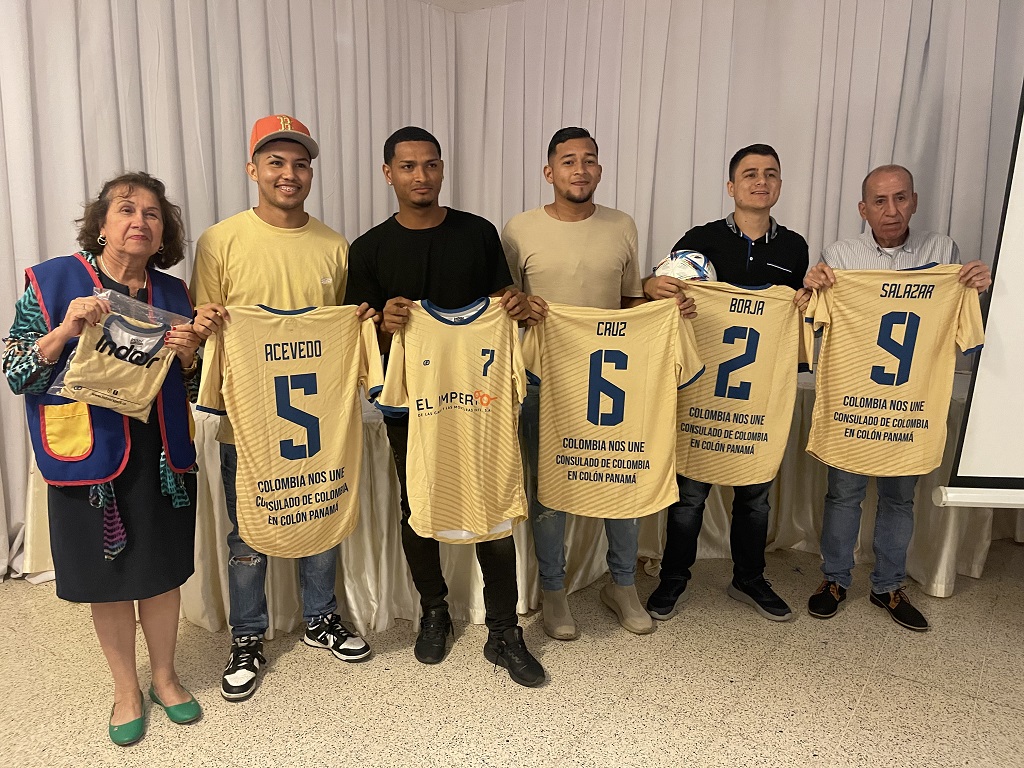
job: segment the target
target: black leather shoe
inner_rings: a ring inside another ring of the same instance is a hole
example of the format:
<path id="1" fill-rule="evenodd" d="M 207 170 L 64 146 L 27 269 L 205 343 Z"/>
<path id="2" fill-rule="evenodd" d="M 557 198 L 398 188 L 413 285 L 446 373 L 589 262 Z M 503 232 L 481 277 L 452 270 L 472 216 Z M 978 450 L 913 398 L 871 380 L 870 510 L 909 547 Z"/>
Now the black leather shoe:
<path id="1" fill-rule="evenodd" d="M 808 613 L 813 617 L 821 619 L 828 619 L 835 615 L 841 602 L 845 600 L 847 591 L 836 582 L 825 580 L 808 600 Z"/>
<path id="2" fill-rule="evenodd" d="M 911 630 L 921 632 L 926 631 L 930 628 L 924 616 L 910 603 L 902 589 L 898 589 L 892 592 L 882 593 L 871 592 L 870 601 L 874 604 L 887 610 L 892 619 L 898 624 Z"/>
<path id="3" fill-rule="evenodd" d="M 543 667 L 532 655 L 525 646 L 521 627 L 516 626 L 499 633 L 490 633 L 484 648 L 484 655 L 487 660 L 496 665 L 507 669 L 512 680 L 521 685 L 528 687 L 536 687 L 545 681 L 545 673 Z"/>
<path id="4" fill-rule="evenodd" d="M 447 636 L 454 633 L 452 622 L 447 607 L 431 608 L 421 619 L 419 632 L 415 644 L 414 653 L 417 660 L 425 664 L 436 664 L 441 662 L 445 657 L 447 649 Z"/>

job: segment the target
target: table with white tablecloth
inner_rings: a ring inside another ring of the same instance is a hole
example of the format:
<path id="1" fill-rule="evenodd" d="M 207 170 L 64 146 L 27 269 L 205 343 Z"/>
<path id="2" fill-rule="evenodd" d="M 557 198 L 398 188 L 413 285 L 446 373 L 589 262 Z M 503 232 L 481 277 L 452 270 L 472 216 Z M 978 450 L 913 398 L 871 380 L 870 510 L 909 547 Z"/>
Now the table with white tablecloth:
<path id="1" fill-rule="evenodd" d="M 362 632 L 387 629 L 395 618 L 418 619 L 418 601 L 401 548 L 398 486 L 385 428 L 378 412 L 368 405 L 363 414 L 364 443 L 360 493 L 361 520 L 355 532 L 341 544 L 337 583 L 340 613 Z M 934 507 L 931 490 L 946 482 L 964 408 L 967 377 L 958 375 L 949 415 L 945 455 L 942 466 L 919 481 L 915 511 L 915 531 L 908 556 L 908 574 L 931 596 L 948 596 L 954 593 L 957 574 L 981 578 L 991 539 L 1010 536 L 1024 542 L 1024 511 Z M 228 604 L 226 536 L 229 530 L 221 482 L 216 434 L 219 417 L 197 412 L 197 440 L 200 462 L 195 574 L 182 588 L 183 613 L 189 621 L 213 631 L 226 627 Z M 790 548 L 817 553 L 827 476 L 826 467 L 804 452 L 814 403 L 813 379 L 802 375 L 796 401 L 793 425 L 782 466 L 770 496 L 772 511 L 767 549 Z M 567 522 L 567 589 L 573 591 L 592 583 L 606 571 L 604 525 L 598 520 L 570 516 Z M 452 613 L 457 620 L 483 623 L 482 577 L 471 546 L 441 545 Z M 295 561 L 270 559 L 267 582 L 270 633 L 293 630 L 302 621 Z M 34 573 L 52 570 L 47 533 L 45 488 L 37 474 L 30 485 L 26 525 L 25 572 Z M 729 557 L 729 513 L 731 489 L 714 488 L 708 499 L 697 557 L 701 558 Z M 539 606 L 539 583 L 529 524 L 515 528 L 520 595 L 519 610 L 524 613 Z M 656 573 L 664 544 L 665 512 L 644 518 L 640 527 L 640 557 L 649 573 Z M 872 483 L 866 502 L 856 560 L 870 560 L 875 500 Z"/>

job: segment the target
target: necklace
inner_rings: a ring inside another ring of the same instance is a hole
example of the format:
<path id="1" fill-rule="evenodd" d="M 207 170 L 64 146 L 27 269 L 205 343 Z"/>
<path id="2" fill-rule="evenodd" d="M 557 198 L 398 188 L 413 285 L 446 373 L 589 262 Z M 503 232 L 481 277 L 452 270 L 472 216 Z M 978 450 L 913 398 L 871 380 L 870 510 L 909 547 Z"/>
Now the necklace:
<path id="1" fill-rule="evenodd" d="M 113 276 L 106 267 L 102 254 L 97 256 L 96 261 L 100 271 L 112 280 L 127 287 L 131 298 L 135 298 L 139 292 L 147 287 L 148 281 L 148 274 L 144 272 L 143 282 L 141 286 L 133 290 L 127 283 L 122 283 Z"/>

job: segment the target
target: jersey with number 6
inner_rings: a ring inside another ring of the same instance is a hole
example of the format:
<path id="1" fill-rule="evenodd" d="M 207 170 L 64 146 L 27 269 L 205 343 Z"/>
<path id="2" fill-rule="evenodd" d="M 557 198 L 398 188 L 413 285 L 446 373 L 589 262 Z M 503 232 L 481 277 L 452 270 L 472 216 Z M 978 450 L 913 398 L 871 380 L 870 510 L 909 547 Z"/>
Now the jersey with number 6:
<path id="1" fill-rule="evenodd" d="M 816 328 L 824 329 L 816 376 L 816 397 L 807 452 L 830 466 L 868 476 L 910 476 L 928 473 L 942 462 L 957 346 L 966 353 L 981 347 L 984 337 L 977 290 L 958 283 L 959 264 L 910 270 L 835 270 L 835 285 L 815 295 L 807 311 Z"/>
<path id="2" fill-rule="evenodd" d="M 549 508 L 589 517 L 625 519 L 651 515 L 679 499 L 675 475 L 676 390 L 693 382 L 703 371 L 690 321 L 681 318 L 674 300 L 661 300 L 621 311 L 551 304 L 545 321 L 528 329 L 523 345 L 528 374 L 540 383 L 540 424 L 538 467 L 538 500 Z"/>
<path id="3" fill-rule="evenodd" d="M 236 483 L 238 528 L 242 538 L 257 551 L 272 556 L 295 558 L 319 554 L 334 547 L 355 529 L 359 517 L 358 489 L 362 454 L 362 419 L 359 398 L 360 386 L 372 397 L 380 390 L 383 378 L 374 322 L 357 320 L 354 306 L 277 310 L 262 306 L 228 307 L 231 320 L 222 332 L 208 339 L 197 408 L 231 417 L 238 458 Z"/>
<path id="4" fill-rule="evenodd" d="M 408 413 L 407 488 L 411 526 L 418 535 L 452 543 L 474 543 L 510 536 L 513 525 L 525 519 L 527 512 L 517 431 L 519 408 L 525 394 L 525 379 L 517 326 L 498 303 L 485 297 L 464 308 L 446 311 L 424 299 L 411 313 L 406 326 L 393 337 L 384 389 L 377 402 L 382 411 L 396 415 Z"/>
<path id="5" fill-rule="evenodd" d="M 687 294 L 695 299 L 698 315 L 692 323 L 700 357 L 707 371 L 694 385 L 680 391 L 678 399 L 677 473 L 704 483 L 734 486 L 768 482 L 776 476 L 783 457 L 793 417 L 798 367 L 809 367 L 813 354 L 813 331 L 794 302 L 795 290 L 781 285 L 745 289 L 725 282 L 688 282 Z"/>

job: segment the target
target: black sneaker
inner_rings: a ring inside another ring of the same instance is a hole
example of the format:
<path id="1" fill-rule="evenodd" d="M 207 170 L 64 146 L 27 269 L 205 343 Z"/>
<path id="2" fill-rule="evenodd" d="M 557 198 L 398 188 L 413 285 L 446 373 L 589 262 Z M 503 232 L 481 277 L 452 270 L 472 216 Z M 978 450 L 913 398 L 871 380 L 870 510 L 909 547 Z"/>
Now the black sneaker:
<path id="1" fill-rule="evenodd" d="M 929 627 L 927 620 L 909 601 L 902 589 L 898 589 L 893 592 L 881 593 L 870 592 L 870 602 L 887 610 L 892 619 L 898 624 L 911 630 L 920 632 L 927 631 Z"/>
<path id="2" fill-rule="evenodd" d="M 314 619 L 308 623 L 302 642 L 311 647 L 329 649 L 336 658 L 349 662 L 356 662 L 367 658 L 371 651 L 369 646 L 361 637 L 345 628 L 336 614 L 331 614 Z"/>
<path id="3" fill-rule="evenodd" d="M 243 701 L 252 695 L 256 687 L 258 674 L 261 664 L 265 664 L 266 660 L 262 653 L 263 647 L 263 637 L 256 635 L 233 638 L 229 659 L 222 676 L 222 696 L 229 701 Z"/>
<path id="4" fill-rule="evenodd" d="M 430 608 L 420 621 L 420 629 L 415 644 L 414 653 L 417 660 L 425 664 L 436 664 L 441 662 L 445 657 L 447 649 L 447 637 L 449 633 L 454 634 L 454 630 L 447 607 Z"/>
<path id="5" fill-rule="evenodd" d="M 841 602 L 845 601 L 847 590 L 835 582 L 825 579 L 808 601 L 808 613 L 813 617 L 821 619 L 828 619 L 835 615 Z"/>
<path id="6" fill-rule="evenodd" d="M 762 575 L 744 584 L 738 583 L 734 578 L 727 590 L 728 595 L 741 602 L 749 604 L 762 616 L 772 621 L 786 621 L 792 618 L 792 612 L 784 600 L 775 593 L 770 584 Z"/>
<path id="7" fill-rule="evenodd" d="M 484 657 L 495 665 L 505 667 L 514 682 L 527 687 L 536 687 L 545 681 L 545 673 L 543 667 L 531 654 L 524 643 L 521 627 L 516 626 L 499 633 L 490 633 L 484 648 Z"/>
<path id="8" fill-rule="evenodd" d="M 646 604 L 647 613 L 656 620 L 664 621 L 672 618 L 679 612 L 681 605 L 687 601 L 691 593 L 686 592 L 687 581 L 675 581 L 661 580 L 658 587 L 649 597 Z"/>

